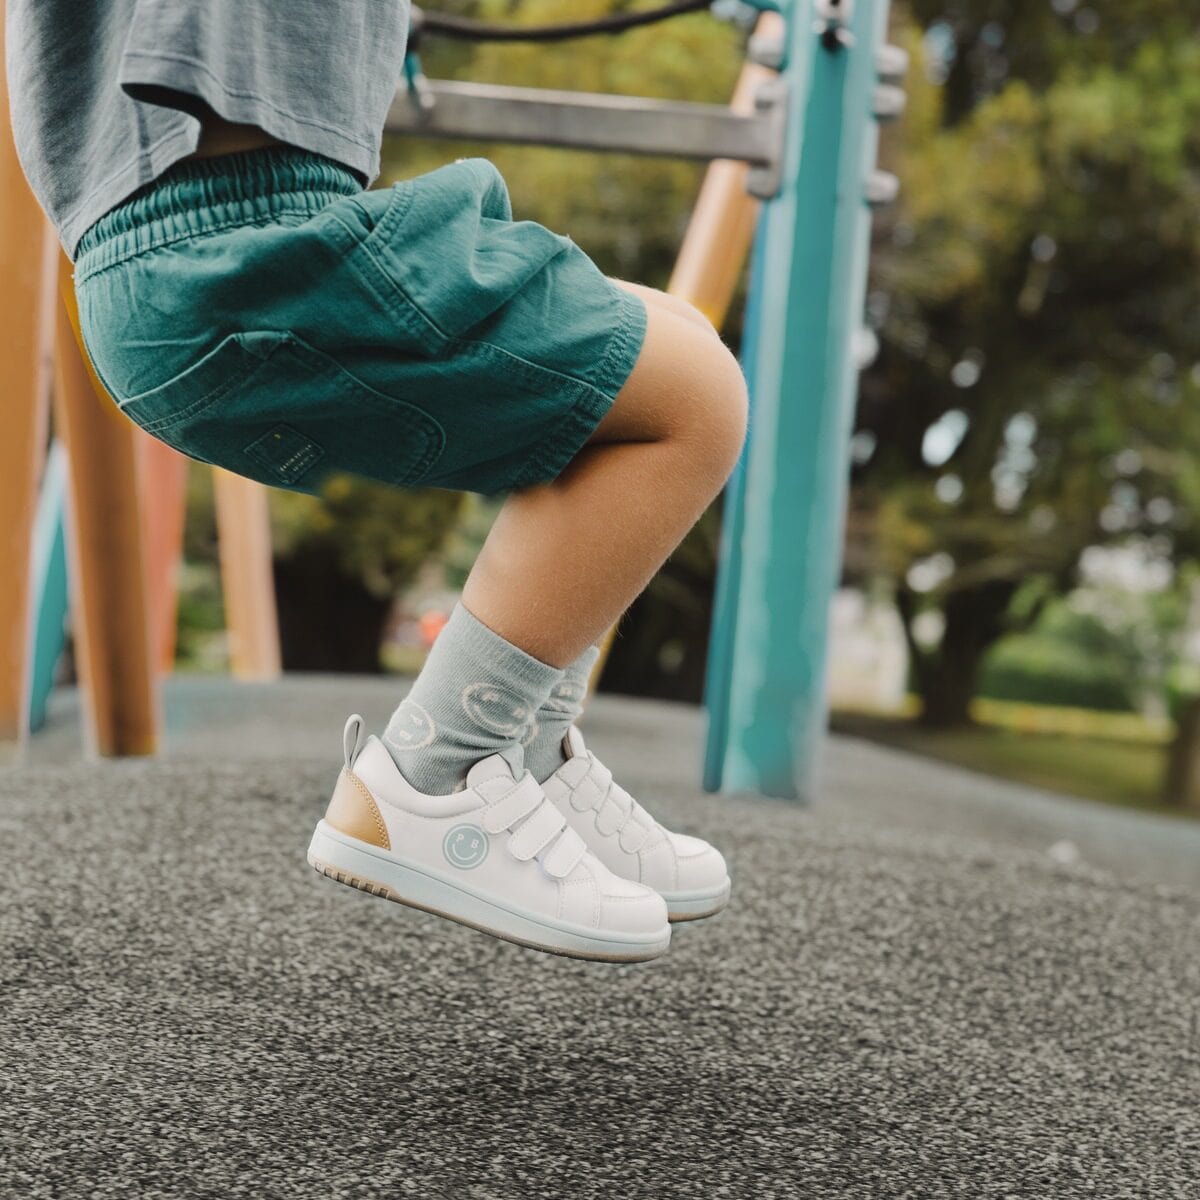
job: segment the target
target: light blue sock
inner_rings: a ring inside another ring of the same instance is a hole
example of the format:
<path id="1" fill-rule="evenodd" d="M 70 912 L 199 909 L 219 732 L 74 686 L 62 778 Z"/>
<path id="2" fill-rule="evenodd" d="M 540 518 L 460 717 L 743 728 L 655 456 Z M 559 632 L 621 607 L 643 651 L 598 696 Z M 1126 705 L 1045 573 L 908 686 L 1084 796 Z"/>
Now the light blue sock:
<path id="1" fill-rule="evenodd" d="M 566 761 L 562 745 L 568 729 L 580 717 L 587 695 L 591 672 L 599 656 L 599 647 L 592 646 L 565 668 L 560 679 L 537 711 L 532 735 L 525 745 L 525 765 L 539 782 L 543 782 Z"/>
<path id="2" fill-rule="evenodd" d="M 504 753 L 521 774 L 521 743 L 535 715 L 563 674 L 562 670 L 540 662 L 486 627 L 459 603 L 435 641 L 424 666 L 410 692 L 391 717 L 382 739 L 407 782 L 426 794 L 441 795 L 456 791 L 475 762 L 494 753 Z"/>

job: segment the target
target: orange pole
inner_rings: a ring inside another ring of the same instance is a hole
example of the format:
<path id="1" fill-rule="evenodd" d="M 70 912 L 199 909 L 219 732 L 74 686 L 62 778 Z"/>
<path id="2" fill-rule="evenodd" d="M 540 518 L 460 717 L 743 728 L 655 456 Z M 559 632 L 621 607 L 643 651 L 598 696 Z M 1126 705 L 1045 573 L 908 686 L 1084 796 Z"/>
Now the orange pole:
<path id="1" fill-rule="evenodd" d="M 717 159 L 708 166 L 666 291 L 683 298 L 700 310 L 718 330 L 723 325 L 751 247 L 760 205 L 746 190 L 748 166 L 740 161 Z M 752 114 L 755 91 L 777 72 L 750 62 L 742 68 L 731 103 L 732 110 L 741 114 Z M 755 34 L 768 37 L 782 36 L 786 25 L 779 14 L 765 12 L 756 23 Z M 589 684 L 593 690 L 597 686 L 617 631 L 615 624 L 605 638 Z"/>
<path id="2" fill-rule="evenodd" d="M 175 657 L 179 570 L 183 555 L 188 459 L 164 443 L 148 436 L 138 436 L 136 440 L 141 475 L 142 515 L 152 621 L 152 639 L 158 670 L 165 675 L 172 671 Z"/>
<path id="3" fill-rule="evenodd" d="M 57 426 L 67 448 L 70 470 L 68 535 L 73 621 L 87 711 L 89 742 L 101 756 L 154 754 L 161 725 L 140 509 L 137 439 L 146 435 L 120 413 L 97 380 L 80 346 L 78 320 L 70 262 L 63 256 L 60 277 L 62 299 L 57 328 L 55 413 Z"/>
<path id="4" fill-rule="evenodd" d="M 214 467 L 214 486 L 219 550 L 232 674 L 245 682 L 276 679 L 282 671 L 272 566 L 271 537 L 267 490 L 256 482 Z"/>
<path id="5" fill-rule="evenodd" d="M 4 424 L 0 445 L 0 625 L 0 744 L 20 745 L 28 733 L 26 693 L 30 663 L 30 557 L 39 483 L 46 450 L 50 384 L 49 347 L 53 333 L 52 306 L 55 292 L 53 274 L 47 275 L 48 251 L 56 254 L 56 241 L 24 177 L 12 139 L 7 90 L 0 75 L 0 278 L 5 282 L 0 297 L 0 359 L 5 383 L 0 393 L 0 420 Z M 0 19 L 0 74 L 3 70 L 3 23 Z"/>
<path id="6" fill-rule="evenodd" d="M 725 320 L 752 243 L 760 202 L 746 191 L 747 164 L 732 160 L 714 160 L 708 167 L 666 290 L 687 300 L 705 314 L 718 330 Z M 776 76 L 774 70 L 748 62 L 740 73 L 730 108 L 740 114 L 752 114 L 755 94 L 761 84 Z M 764 13 L 756 24 L 756 36 L 783 37 L 785 23 L 779 14 Z"/>

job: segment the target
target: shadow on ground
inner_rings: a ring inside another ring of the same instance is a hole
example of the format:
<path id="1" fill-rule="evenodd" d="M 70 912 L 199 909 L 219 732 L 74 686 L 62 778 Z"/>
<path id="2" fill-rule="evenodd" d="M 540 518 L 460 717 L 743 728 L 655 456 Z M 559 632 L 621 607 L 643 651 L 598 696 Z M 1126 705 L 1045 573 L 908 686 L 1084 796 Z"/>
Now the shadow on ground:
<path id="1" fill-rule="evenodd" d="M 763 799 L 703 797 L 694 786 L 701 725 L 691 710 L 600 698 L 586 722 L 594 746 L 666 821 L 720 843 L 735 875 L 735 904 L 719 920 L 678 929 L 670 955 L 652 964 L 616 968 L 542 956 L 338 886 L 305 866 L 303 849 L 339 766 L 341 717 L 353 705 L 378 724 L 394 700 L 394 683 L 312 679 L 247 689 L 221 681 L 176 681 L 168 691 L 172 752 L 164 761 L 85 764 L 79 758 L 72 696 L 62 696 L 30 762 L 0 774 L 0 830 L 8 853 L 0 925 L 0 1195 L 18 1197 L 249 1197 L 604 1198 L 1195 1197 L 1200 1170 L 1200 848 L 1194 824 L 1088 807 L 846 740 L 832 746 L 821 805 L 809 810 Z"/>

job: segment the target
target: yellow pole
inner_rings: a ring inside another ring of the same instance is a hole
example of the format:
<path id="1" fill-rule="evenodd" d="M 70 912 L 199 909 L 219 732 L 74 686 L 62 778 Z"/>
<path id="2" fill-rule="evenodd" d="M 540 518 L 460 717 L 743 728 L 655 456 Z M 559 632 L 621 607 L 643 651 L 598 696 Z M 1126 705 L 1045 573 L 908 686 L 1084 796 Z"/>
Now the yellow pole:
<path id="1" fill-rule="evenodd" d="M 702 312 L 718 330 L 722 327 L 751 247 L 760 203 L 746 191 L 747 164 L 732 160 L 718 159 L 709 164 L 666 291 L 688 301 Z M 740 74 L 730 106 L 734 112 L 747 115 L 753 112 L 754 95 L 760 85 L 777 74 L 773 70 L 748 62 Z M 763 13 L 756 25 L 755 36 L 782 37 L 786 26 L 780 14 Z M 589 684 L 596 688 L 618 629 L 614 625 L 605 638 Z"/>
<path id="2" fill-rule="evenodd" d="M 271 538 L 267 490 L 256 482 L 214 467 L 214 485 L 220 565 L 222 577 L 232 674 L 244 681 L 272 680 L 281 675 L 281 660 L 272 567 Z"/>
<path id="3" fill-rule="evenodd" d="M 49 389 L 49 344 L 53 334 L 52 307 L 55 295 L 53 265 L 47 277 L 46 264 L 55 262 L 45 251 L 57 252 L 55 239 L 24 177 L 12 139 L 7 90 L 0 75 L 0 278 L 5 282 L 0 297 L 0 364 L 5 382 L 0 394 L 0 559 L 0 695 L 0 745 L 20 746 L 27 734 L 26 676 L 30 667 L 30 557 L 39 483 L 46 449 Z M 3 68 L 3 22 L 0 18 L 0 73 Z"/>
<path id="4" fill-rule="evenodd" d="M 140 505 L 137 439 L 147 436 L 117 410 L 93 372 L 81 348 L 71 264 L 63 255 L 60 276 L 61 295 L 55 349 L 56 372 L 55 409 L 57 427 L 67 449 L 70 468 L 69 547 L 71 569 L 73 624 L 86 703 L 89 741 L 96 752 L 105 756 L 154 754 L 161 724 Z"/>

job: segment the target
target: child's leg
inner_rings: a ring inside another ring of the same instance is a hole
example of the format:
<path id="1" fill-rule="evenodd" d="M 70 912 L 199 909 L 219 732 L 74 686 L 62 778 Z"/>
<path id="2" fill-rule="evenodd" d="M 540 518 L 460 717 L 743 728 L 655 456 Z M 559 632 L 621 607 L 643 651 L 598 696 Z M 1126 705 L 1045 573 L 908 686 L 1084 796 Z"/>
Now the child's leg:
<path id="1" fill-rule="evenodd" d="M 651 302 L 644 345 L 632 374 L 586 447 L 554 483 L 512 495 L 501 512 L 466 584 L 463 603 L 483 624 L 543 662 L 564 668 L 597 641 L 632 601 L 722 487 L 740 452 L 746 421 L 746 386 L 738 363 L 713 331 Z"/>
<path id="2" fill-rule="evenodd" d="M 647 305 L 647 331 L 637 363 L 613 405 L 586 446 L 556 481 L 512 495 L 498 517 L 464 589 L 463 605 L 442 635 L 424 671 L 389 723 L 384 739 L 408 781 L 428 793 L 452 791 L 476 759 L 518 742 L 561 675 L 560 669 L 575 663 L 619 617 L 719 491 L 737 458 L 745 431 L 746 389 L 739 365 L 709 325 L 651 300 Z"/>
<path id="3" fill-rule="evenodd" d="M 640 297 L 648 306 L 652 305 L 674 313 L 695 324 L 709 333 L 714 332 L 714 327 L 707 317 L 692 304 L 681 298 L 641 284 L 610 277 L 611 282 L 631 293 Z"/>
<path id="4" fill-rule="evenodd" d="M 539 781 L 545 780 L 565 763 L 569 754 L 563 743 L 569 728 L 581 718 L 587 697 L 590 679 L 599 655 L 599 646 L 591 646 L 565 668 L 562 678 L 554 685 L 550 695 L 537 712 L 525 748 L 525 764 Z M 646 303 L 674 313 L 700 327 L 708 333 L 713 333 L 713 325 L 703 313 L 683 299 L 640 284 L 613 278 L 612 283 L 638 296 Z"/>

